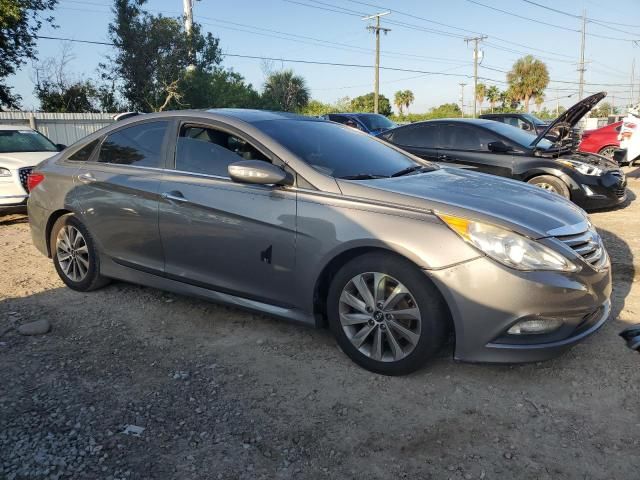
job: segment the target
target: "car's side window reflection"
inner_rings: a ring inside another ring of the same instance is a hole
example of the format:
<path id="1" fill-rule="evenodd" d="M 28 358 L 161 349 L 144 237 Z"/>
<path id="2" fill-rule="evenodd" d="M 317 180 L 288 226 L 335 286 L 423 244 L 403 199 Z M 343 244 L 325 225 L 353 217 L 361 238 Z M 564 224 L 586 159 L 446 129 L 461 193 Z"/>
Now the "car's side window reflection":
<path id="1" fill-rule="evenodd" d="M 269 162 L 269 159 L 253 146 L 244 140 L 231 134 L 211 128 L 189 125 L 181 127 L 177 145 L 175 162 L 177 170 L 186 172 L 228 177 L 228 165 L 241 160 L 261 160 Z"/>
<path id="2" fill-rule="evenodd" d="M 164 121 L 145 123 L 122 129 L 108 136 L 101 145 L 98 162 L 105 163 L 161 168 L 163 164 L 162 145 L 169 123 Z"/>

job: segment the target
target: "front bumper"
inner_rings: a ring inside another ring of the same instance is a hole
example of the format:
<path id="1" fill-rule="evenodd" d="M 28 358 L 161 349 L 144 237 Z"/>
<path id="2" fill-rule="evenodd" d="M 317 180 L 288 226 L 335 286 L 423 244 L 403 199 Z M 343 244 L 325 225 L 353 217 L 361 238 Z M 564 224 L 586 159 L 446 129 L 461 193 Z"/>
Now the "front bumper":
<path id="1" fill-rule="evenodd" d="M 581 207 L 586 210 L 614 207 L 626 201 L 627 197 L 627 182 L 624 173 L 619 170 L 608 172 L 601 176 L 582 176 L 578 186 L 572 189 L 571 194 L 572 201 Z"/>
<path id="2" fill-rule="evenodd" d="M 25 206 L 28 198 L 28 193 L 25 187 L 26 177 L 31 170 L 31 166 L 17 170 L 12 170 L 10 177 L 0 177 L 0 208 L 8 207 Z"/>
<path id="3" fill-rule="evenodd" d="M 598 272 L 586 266 L 580 272 L 571 274 L 556 272 L 523 272 L 507 268 L 486 257 L 482 257 L 447 269 L 425 272 L 438 286 L 449 306 L 455 327 L 455 359 L 472 362 L 511 363 L 540 361 L 553 358 L 599 329 L 606 321 L 610 314 L 611 277 L 610 266 Z M 507 335 L 508 329 L 521 320 L 539 316 L 565 318 L 564 326 L 552 333 L 533 335 Z"/>

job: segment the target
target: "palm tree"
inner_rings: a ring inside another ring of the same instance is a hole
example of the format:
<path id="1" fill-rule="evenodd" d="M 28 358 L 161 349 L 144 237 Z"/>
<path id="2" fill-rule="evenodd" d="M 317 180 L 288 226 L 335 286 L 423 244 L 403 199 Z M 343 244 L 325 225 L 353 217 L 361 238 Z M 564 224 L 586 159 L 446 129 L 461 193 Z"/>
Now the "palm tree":
<path id="1" fill-rule="evenodd" d="M 543 93 L 539 93 L 534 96 L 534 101 L 538 114 L 541 110 L 542 106 L 544 102 L 544 95 Z"/>
<path id="2" fill-rule="evenodd" d="M 403 115 L 403 107 L 405 103 L 404 92 L 405 91 L 400 90 L 394 93 L 394 104 L 398 109 L 400 117 L 401 116 Z"/>
<path id="3" fill-rule="evenodd" d="M 404 98 L 404 105 L 406 108 L 407 114 L 409 109 L 410 104 L 414 102 L 415 98 L 413 93 L 412 91 L 407 89 L 403 92 Z"/>
<path id="4" fill-rule="evenodd" d="M 500 99 L 500 92 L 497 86 L 493 85 L 488 88 L 485 96 L 489 102 L 491 107 L 491 112 L 493 113 L 495 105 Z"/>
<path id="5" fill-rule="evenodd" d="M 265 82 L 263 96 L 267 102 L 277 109 L 290 112 L 298 111 L 309 103 L 310 93 L 304 78 L 294 74 L 293 70 L 283 70 L 283 71 L 271 73 L 267 78 Z"/>
<path id="6" fill-rule="evenodd" d="M 479 105 L 479 113 L 482 113 L 482 105 L 485 99 L 487 91 L 487 89 L 486 85 L 482 83 L 478 83 L 476 86 L 475 97 L 476 95 L 476 100 Z"/>
<path id="7" fill-rule="evenodd" d="M 531 98 L 536 95 L 542 93 L 549 83 L 549 75 L 547 67 L 545 63 L 536 59 L 532 55 L 528 55 L 516 61 L 512 68 L 507 74 L 507 80 L 509 84 L 509 88 L 512 92 L 513 96 L 524 103 L 525 111 L 529 112 L 529 103 Z"/>

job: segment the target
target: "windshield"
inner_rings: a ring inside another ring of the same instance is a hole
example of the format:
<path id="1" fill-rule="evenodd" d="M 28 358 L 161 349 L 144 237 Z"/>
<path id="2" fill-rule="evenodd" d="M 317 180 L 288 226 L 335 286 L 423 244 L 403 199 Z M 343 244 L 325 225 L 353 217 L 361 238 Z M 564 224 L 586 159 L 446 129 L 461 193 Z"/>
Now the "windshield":
<path id="1" fill-rule="evenodd" d="M 360 131 L 330 122 L 292 120 L 269 120 L 255 123 L 254 125 L 322 174 L 340 178 L 365 176 L 386 177 L 408 168 L 421 165 L 406 155 Z"/>
<path id="2" fill-rule="evenodd" d="M 395 128 L 397 125 L 393 122 L 383 115 L 379 114 L 358 114 L 357 117 L 369 130 L 378 130 Z"/>
<path id="3" fill-rule="evenodd" d="M 530 121 L 534 124 L 539 126 L 543 126 L 547 124 L 546 123 L 533 115 L 529 114 L 522 114 L 522 116 Z"/>
<path id="4" fill-rule="evenodd" d="M 0 153 L 35 152 L 57 152 L 58 148 L 49 140 L 39 133 L 33 130 L 0 130 Z"/>
<path id="5" fill-rule="evenodd" d="M 482 125 L 488 129 L 511 140 L 512 141 L 525 148 L 532 148 L 532 143 L 536 140 L 537 136 L 536 135 L 516 127 L 498 122 L 488 122 Z M 552 147 L 553 143 L 546 139 L 541 139 L 536 147 L 546 150 Z"/>

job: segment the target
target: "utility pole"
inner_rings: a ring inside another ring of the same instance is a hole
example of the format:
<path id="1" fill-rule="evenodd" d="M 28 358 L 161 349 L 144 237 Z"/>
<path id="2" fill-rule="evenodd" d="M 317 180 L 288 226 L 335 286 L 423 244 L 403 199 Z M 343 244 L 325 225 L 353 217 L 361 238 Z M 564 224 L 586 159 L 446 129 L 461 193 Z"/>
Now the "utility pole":
<path id="1" fill-rule="evenodd" d="M 386 11 L 384 12 L 364 17 L 361 20 L 368 20 L 375 19 L 377 24 L 368 26 L 367 29 L 374 32 L 376 37 L 375 69 L 374 92 L 374 113 L 378 113 L 379 109 L 379 75 L 380 53 L 380 33 L 381 31 L 387 34 L 391 29 L 380 27 L 380 17 L 388 15 L 392 12 L 390 11 Z"/>
<path id="2" fill-rule="evenodd" d="M 464 117 L 464 88 L 467 84 L 463 82 L 462 82 L 459 84 L 461 88 L 461 97 L 460 95 L 461 103 L 461 117 Z"/>
<path id="3" fill-rule="evenodd" d="M 477 95 L 478 73 L 478 62 L 479 58 L 478 43 L 487 38 L 489 38 L 485 35 L 478 37 L 469 37 L 464 40 L 468 46 L 469 42 L 474 42 L 474 55 L 473 53 L 474 61 L 474 78 L 473 101 L 473 117 L 475 118 L 477 115 Z"/>
<path id="4" fill-rule="evenodd" d="M 184 22 L 185 33 L 190 37 L 192 32 L 193 24 L 193 0 L 183 0 Z M 193 63 L 193 52 L 191 48 L 189 51 L 190 62 L 187 68 L 188 71 L 194 70 L 195 66 Z"/>
<path id="5" fill-rule="evenodd" d="M 579 67 L 578 69 L 579 73 L 579 100 L 583 100 L 584 90 L 584 73 L 586 69 L 585 66 L 585 47 L 586 25 L 586 9 L 583 9 L 582 23 L 581 40 L 581 47 Z"/>
<path id="6" fill-rule="evenodd" d="M 634 57 L 632 61 L 631 72 L 630 93 L 630 106 L 633 106 L 634 100 L 634 92 L 635 72 L 635 59 Z"/>

